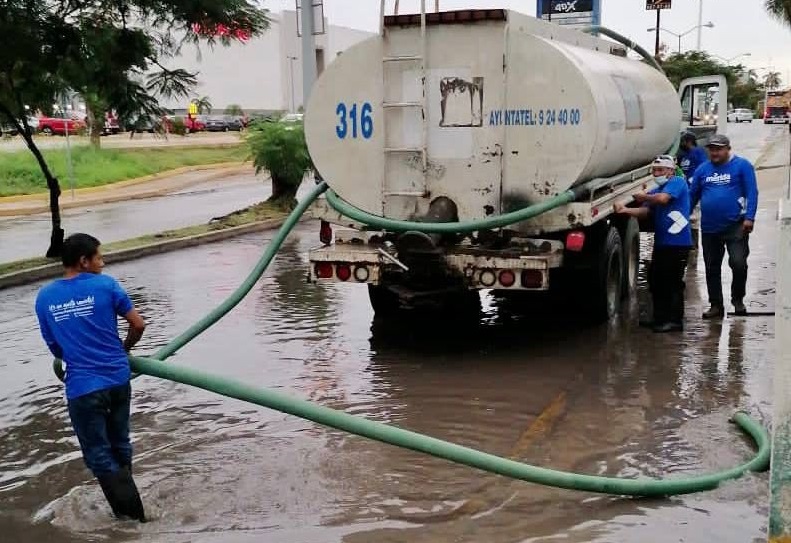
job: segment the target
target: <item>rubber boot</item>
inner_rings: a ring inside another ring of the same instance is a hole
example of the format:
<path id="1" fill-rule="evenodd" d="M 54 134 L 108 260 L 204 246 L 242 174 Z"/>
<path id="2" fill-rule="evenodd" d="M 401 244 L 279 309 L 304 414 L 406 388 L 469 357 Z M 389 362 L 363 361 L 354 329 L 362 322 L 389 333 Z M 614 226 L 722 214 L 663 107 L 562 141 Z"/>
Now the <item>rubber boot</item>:
<path id="1" fill-rule="evenodd" d="M 702 318 L 705 319 L 709 319 L 720 318 L 724 316 L 724 308 L 721 306 L 711 306 L 708 310 L 703 313 Z"/>
<path id="2" fill-rule="evenodd" d="M 737 316 L 747 316 L 747 310 L 745 304 L 740 300 L 733 300 L 732 303 L 734 307 L 734 314 Z"/>
<path id="3" fill-rule="evenodd" d="M 122 467 L 121 469 L 113 473 L 99 477 L 100 485 L 109 504 L 115 516 L 120 520 L 131 519 L 146 522 L 145 514 L 142 502 L 138 490 L 130 472 L 127 467 Z"/>

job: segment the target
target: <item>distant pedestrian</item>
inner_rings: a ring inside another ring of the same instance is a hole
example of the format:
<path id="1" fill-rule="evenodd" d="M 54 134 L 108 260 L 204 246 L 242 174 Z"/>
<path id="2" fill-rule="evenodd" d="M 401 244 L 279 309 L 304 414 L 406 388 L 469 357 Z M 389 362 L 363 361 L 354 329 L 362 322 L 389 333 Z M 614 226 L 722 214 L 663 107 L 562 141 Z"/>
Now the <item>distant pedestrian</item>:
<path id="1" fill-rule="evenodd" d="M 681 137 L 679 151 L 677 155 L 678 164 L 683 172 L 685 179 L 689 181 L 696 170 L 700 165 L 708 161 L 708 156 L 705 150 L 697 145 L 697 136 L 692 132 L 686 131 Z"/>
<path id="2" fill-rule="evenodd" d="M 104 264 L 99 240 L 86 234 L 73 234 L 64 241 L 61 258 L 65 269 L 64 277 L 42 288 L 38 294 L 35 307 L 42 335 L 52 354 L 66 362 L 65 385 L 69 416 L 80 445 L 85 463 L 97 479 L 116 517 L 145 521 L 144 509 L 132 475 L 132 448 L 129 437 L 130 401 L 131 396 L 130 371 L 127 353 L 142 337 L 145 323 L 125 291 L 112 277 L 101 274 Z M 117 316 L 123 317 L 129 324 L 129 332 L 123 343 L 118 335 Z"/>
<path id="3" fill-rule="evenodd" d="M 703 318 L 716 318 L 724 316 L 724 308 L 721 278 L 722 262 L 726 249 L 733 274 L 731 289 L 731 302 L 737 315 L 746 315 L 744 302 L 748 269 L 747 262 L 749 254 L 749 235 L 753 231 L 758 202 L 758 190 L 755 172 L 752 164 L 747 160 L 731 153 L 730 139 L 723 135 L 714 135 L 707 144 L 710 160 L 701 165 L 694 173 L 691 188 L 691 198 L 693 207 L 700 201 L 701 214 L 702 243 L 710 308 L 703 314 Z"/>
<path id="4" fill-rule="evenodd" d="M 648 324 L 658 333 L 683 330 L 685 282 L 684 276 L 692 240 L 690 225 L 690 200 L 688 183 L 682 177 L 675 175 L 676 167 L 674 158 L 669 155 L 660 155 L 652 162 L 652 175 L 658 186 L 647 193 L 643 192 L 633 195 L 634 200 L 642 207 L 626 207 L 622 205 L 616 205 L 615 212 L 643 219 L 652 217 L 655 232 L 653 252 L 648 275 L 653 304 L 653 320 Z"/>

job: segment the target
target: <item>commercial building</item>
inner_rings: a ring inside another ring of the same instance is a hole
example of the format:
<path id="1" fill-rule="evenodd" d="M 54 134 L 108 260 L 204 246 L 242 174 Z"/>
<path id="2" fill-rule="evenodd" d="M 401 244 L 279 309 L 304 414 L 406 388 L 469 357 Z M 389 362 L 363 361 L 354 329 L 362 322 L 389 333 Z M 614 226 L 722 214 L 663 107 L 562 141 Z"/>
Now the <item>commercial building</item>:
<path id="1" fill-rule="evenodd" d="M 227 48 L 219 45 L 209 49 L 205 44 L 198 46 L 185 46 L 181 56 L 172 62 L 172 66 L 198 73 L 198 85 L 194 90 L 194 96 L 209 97 L 214 111 L 221 112 L 230 104 L 240 105 L 246 113 L 267 113 L 277 111 L 296 111 L 303 106 L 302 77 L 302 50 L 300 38 L 297 33 L 297 16 L 295 11 L 284 11 L 278 14 L 271 14 L 271 28 L 261 36 L 244 43 L 235 43 Z M 319 73 L 338 55 L 351 46 L 373 35 L 369 32 L 332 25 L 325 19 L 323 27 L 324 33 L 315 36 L 317 69 Z M 164 100 L 162 105 L 179 113 L 186 112 L 189 98 L 178 101 Z"/>

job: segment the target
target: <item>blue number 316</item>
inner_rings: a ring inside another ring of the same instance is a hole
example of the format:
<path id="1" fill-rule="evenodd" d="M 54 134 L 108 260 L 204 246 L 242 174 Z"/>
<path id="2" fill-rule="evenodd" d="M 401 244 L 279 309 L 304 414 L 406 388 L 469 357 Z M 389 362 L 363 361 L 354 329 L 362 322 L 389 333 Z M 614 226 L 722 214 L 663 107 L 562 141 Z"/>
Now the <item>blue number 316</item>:
<path id="1" fill-rule="evenodd" d="M 351 137 L 356 139 L 358 136 L 358 129 L 363 138 L 368 139 L 372 136 L 373 132 L 372 105 L 367 102 L 362 104 L 360 108 L 358 120 L 358 104 L 354 102 L 349 109 L 345 103 L 341 102 L 336 106 L 336 113 L 338 117 L 338 123 L 335 128 L 338 139 L 345 139 L 351 130 Z"/>

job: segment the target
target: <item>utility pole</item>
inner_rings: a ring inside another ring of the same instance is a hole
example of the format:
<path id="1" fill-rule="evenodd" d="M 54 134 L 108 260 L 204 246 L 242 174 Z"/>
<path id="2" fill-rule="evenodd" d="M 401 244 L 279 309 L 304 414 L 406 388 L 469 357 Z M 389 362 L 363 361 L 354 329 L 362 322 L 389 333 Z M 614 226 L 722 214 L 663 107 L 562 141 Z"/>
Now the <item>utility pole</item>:
<path id="1" fill-rule="evenodd" d="M 701 52 L 702 42 L 702 33 L 703 23 L 702 24 L 703 17 L 703 0 L 699 0 L 699 12 L 698 16 L 697 37 L 697 45 L 696 50 Z"/>
<path id="2" fill-rule="evenodd" d="M 655 45 L 655 58 L 659 60 L 660 50 L 660 29 L 661 13 L 661 9 L 656 9 L 656 22 Z"/>
<path id="3" fill-rule="evenodd" d="M 315 48 L 313 6 L 314 0 L 302 0 L 302 30 L 301 34 L 302 48 L 303 89 L 303 108 L 306 107 L 312 88 L 317 76 L 316 55 Z"/>

